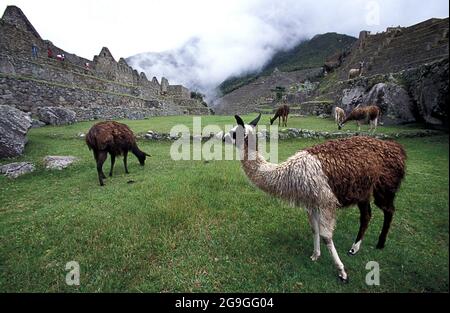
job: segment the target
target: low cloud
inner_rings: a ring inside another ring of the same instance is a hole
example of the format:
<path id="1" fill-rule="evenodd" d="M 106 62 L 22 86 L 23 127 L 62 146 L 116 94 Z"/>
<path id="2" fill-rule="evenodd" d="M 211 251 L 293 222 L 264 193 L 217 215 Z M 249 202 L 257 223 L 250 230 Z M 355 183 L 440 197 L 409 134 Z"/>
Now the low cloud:
<path id="1" fill-rule="evenodd" d="M 178 48 L 160 53 L 141 53 L 129 59 L 132 66 L 144 72 L 149 76 L 166 77 L 172 84 L 179 83 L 204 93 L 212 100 L 215 96 L 215 87 L 229 77 L 260 70 L 277 51 L 290 49 L 301 41 L 320 33 L 337 32 L 357 36 L 360 30 L 382 31 L 388 26 L 400 25 L 407 26 L 431 17 L 448 15 L 448 5 L 446 1 L 432 1 L 425 3 L 418 1 L 365 1 L 361 0 L 343 1 L 304 1 L 300 0 L 264 1 L 230 1 L 229 6 L 217 8 L 224 12 L 206 12 L 204 27 Z"/>
<path id="2" fill-rule="evenodd" d="M 258 70 L 278 51 L 291 48 L 302 40 L 321 33 L 334 32 L 357 36 L 360 30 L 381 31 L 388 26 L 408 26 L 432 17 L 447 17 L 449 8 L 447 0 L 379 0 L 375 1 L 359 0 L 216 0 L 176 0 L 154 1 L 130 0 L 125 1 L 113 0 L 83 0 L 68 2 L 61 6 L 50 0 L 31 1 L 27 0 L 11 0 L 0 3 L 0 10 L 4 10 L 7 4 L 19 6 L 42 36 L 68 51 L 90 59 L 106 45 L 116 58 L 138 55 L 130 60 L 131 65 L 145 72 L 148 77 L 167 77 L 171 83 L 181 83 L 192 89 L 196 89 L 207 94 L 210 98 L 214 96 L 214 87 L 230 76 Z"/>

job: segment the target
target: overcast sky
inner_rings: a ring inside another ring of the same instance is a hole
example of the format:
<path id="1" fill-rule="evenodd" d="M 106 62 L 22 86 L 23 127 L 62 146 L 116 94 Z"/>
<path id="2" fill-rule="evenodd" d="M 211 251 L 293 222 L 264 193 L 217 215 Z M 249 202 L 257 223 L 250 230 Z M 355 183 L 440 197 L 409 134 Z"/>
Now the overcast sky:
<path id="1" fill-rule="evenodd" d="M 222 0 L 129 0 L 125 1 L 113 0 L 86 0 L 68 1 L 46 0 L 0 0 L 0 12 L 8 5 L 16 5 L 20 7 L 43 38 L 68 51 L 89 59 L 98 54 L 103 46 L 107 46 L 117 60 L 121 57 L 127 57 L 144 52 L 158 52 L 177 49 L 191 39 L 196 37 L 196 47 L 194 52 L 201 56 L 196 70 L 203 70 L 201 80 L 218 81 L 229 75 L 260 67 L 276 50 L 288 48 L 303 38 L 308 38 L 320 33 L 335 32 L 357 36 L 360 30 L 382 31 L 388 26 L 408 26 L 432 17 L 447 17 L 449 9 L 447 0 L 383 0 L 375 1 L 353 0 Z"/>

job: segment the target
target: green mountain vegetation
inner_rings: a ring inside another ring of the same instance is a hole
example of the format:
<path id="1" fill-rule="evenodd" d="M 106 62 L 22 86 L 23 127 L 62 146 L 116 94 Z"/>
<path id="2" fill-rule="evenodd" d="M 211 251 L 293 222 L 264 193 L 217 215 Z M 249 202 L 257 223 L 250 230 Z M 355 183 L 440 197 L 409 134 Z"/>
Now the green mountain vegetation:
<path id="1" fill-rule="evenodd" d="M 267 76 L 271 74 L 276 67 L 281 71 L 286 72 L 318 67 L 322 66 L 327 58 L 332 55 L 339 52 L 350 48 L 357 39 L 353 37 L 341 34 L 333 33 L 325 33 L 327 34 L 317 35 L 310 40 L 306 40 L 301 42 L 291 50 L 278 52 L 272 58 L 264 67 L 260 72 L 249 73 L 239 76 L 232 77 L 226 80 L 219 85 L 219 89 L 223 95 L 252 82 L 261 76 Z"/>

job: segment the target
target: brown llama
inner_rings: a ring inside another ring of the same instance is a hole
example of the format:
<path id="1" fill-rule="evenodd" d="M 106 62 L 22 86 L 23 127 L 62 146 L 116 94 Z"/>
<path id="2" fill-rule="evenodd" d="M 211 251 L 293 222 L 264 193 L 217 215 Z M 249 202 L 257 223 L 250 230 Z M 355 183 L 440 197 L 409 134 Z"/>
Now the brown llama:
<path id="1" fill-rule="evenodd" d="M 282 118 L 282 125 L 283 127 L 287 127 L 287 123 L 288 117 L 290 110 L 288 105 L 284 104 L 284 105 L 279 106 L 273 118 L 270 119 L 270 124 L 273 125 L 273 123 L 278 117 L 279 121 L 279 127 Z"/>
<path id="2" fill-rule="evenodd" d="M 104 122 L 100 122 L 91 127 L 86 136 L 86 143 L 91 151 L 92 149 L 96 162 L 99 181 L 100 185 L 104 185 L 103 181 L 106 177 L 102 169 L 104 163 L 109 152 L 111 159 L 111 166 L 109 175 L 111 178 L 116 156 L 123 155 L 123 161 L 126 173 L 129 174 L 127 166 L 127 159 L 128 151 L 131 151 L 138 159 L 142 167 L 145 163 L 146 156 L 150 156 L 150 155 L 140 150 L 138 147 L 133 133 L 127 125 L 112 121 L 108 121 Z"/>
<path id="3" fill-rule="evenodd" d="M 281 164 L 268 163 L 260 154 L 257 147 L 256 126 L 261 116 L 259 116 L 247 126 L 239 116 L 235 116 L 238 125 L 223 137 L 224 142 L 236 145 L 240 151 L 243 170 L 252 183 L 269 194 L 285 200 L 292 204 L 306 209 L 313 234 L 314 249 L 311 258 L 315 262 L 320 256 L 320 238 L 325 243 L 338 270 L 340 279 L 347 283 L 348 277 L 333 242 L 333 234 L 336 222 L 337 210 L 357 204 L 360 212 L 360 226 L 356 239 L 348 253 L 352 256 L 358 252 L 371 217 L 370 200 L 374 196 L 374 203 L 384 212 L 384 221 L 376 248 L 383 249 L 395 210 L 394 199 L 404 177 L 406 154 L 402 146 L 394 141 L 384 141 L 365 136 L 358 136 L 342 139 L 333 140 L 299 151 Z"/>
<path id="4" fill-rule="evenodd" d="M 381 116 L 381 112 L 378 106 L 374 105 L 363 107 L 358 107 L 352 110 L 352 112 L 345 118 L 343 122 L 339 124 L 338 129 L 342 129 L 343 125 L 347 122 L 353 120 L 357 121 L 358 128 L 359 132 L 361 128 L 361 123 L 363 122 L 367 123 L 368 122 L 370 123 L 370 127 L 369 132 L 373 130 L 375 133 L 378 123 Z"/>

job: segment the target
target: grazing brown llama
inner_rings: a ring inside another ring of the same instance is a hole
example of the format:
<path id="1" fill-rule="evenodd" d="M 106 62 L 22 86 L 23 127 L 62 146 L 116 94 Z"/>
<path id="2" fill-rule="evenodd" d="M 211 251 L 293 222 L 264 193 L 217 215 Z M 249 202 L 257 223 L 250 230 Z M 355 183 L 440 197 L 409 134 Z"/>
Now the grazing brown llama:
<path id="1" fill-rule="evenodd" d="M 370 127 L 369 132 L 371 131 L 375 132 L 381 115 L 381 112 L 378 106 L 374 105 L 363 107 L 358 107 L 352 110 L 352 111 L 344 120 L 340 125 L 339 123 L 338 129 L 342 129 L 343 125 L 347 122 L 353 120 L 357 122 L 359 132 L 361 128 L 361 123 L 365 123 L 370 122 Z"/>
<path id="2" fill-rule="evenodd" d="M 335 121 L 338 127 L 339 130 L 340 128 L 340 126 L 345 119 L 345 113 L 343 109 L 339 107 L 335 107 L 334 113 L 335 119 Z"/>
<path id="3" fill-rule="evenodd" d="M 373 195 L 376 205 L 384 212 L 384 221 L 377 245 L 379 249 L 384 247 L 395 209 L 394 199 L 405 173 L 405 163 L 406 155 L 402 146 L 394 141 L 384 141 L 369 137 L 357 136 L 344 139 L 333 140 L 299 151 L 281 164 L 268 163 L 260 154 L 257 147 L 256 127 L 260 116 L 246 126 L 240 116 L 235 116 L 238 125 L 223 137 L 223 141 L 237 146 L 241 153 L 241 161 L 243 169 L 247 176 L 257 187 L 270 194 L 285 200 L 294 205 L 305 207 L 313 233 L 314 250 L 311 259 L 315 262 L 320 256 L 320 238 L 325 243 L 339 272 L 339 278 L 346 282 L 348 277 L 333 242 L 333 233 L 335 226 L 337 209 L 357 204 L 360 211 L 360 226 L 356 239 L 348 253 L 353 256 L 359 250 L 371 217 L 370 201 Z"/>
<path id="4" fill-rule="evenodd" d="M 104 185 L 103 181 L 106 177 L 102 169 L 104 163 L 109 152 L 111 159 L 111 166 L 109 175 L 111 178 L 116 156 L 123 155 L 123 161 L 126 173 L 129 173 L 127 166 L 127 159 L 128 151 L 130 151 L 138 158 L 140 165 L 144 166 L 146 157 L 150 155 L 140 150 L 137 146 L 135 138 L 133 133 L 127 125 L 112 121 L 108 121 L 104 122 L 100 122 L 91 127 L 86 136 L 86 142 L 90 150 L 93 150 L 94 157 L 96 161 L 99 181 L 100 185 Z"/>
<path id="5" fill-rule="evenodd" d="M 282 118 L 282 125 L 283 127 L 287 127 L 287 123 L 288 117 L 290 110 L 288 105 L 284 104 L 284 105 L 279 106 L 273 118 L 270 119 L 270 124 L 273 125 L 273 123 L 278 117 L 279 121 L 279 127 Z"/>

